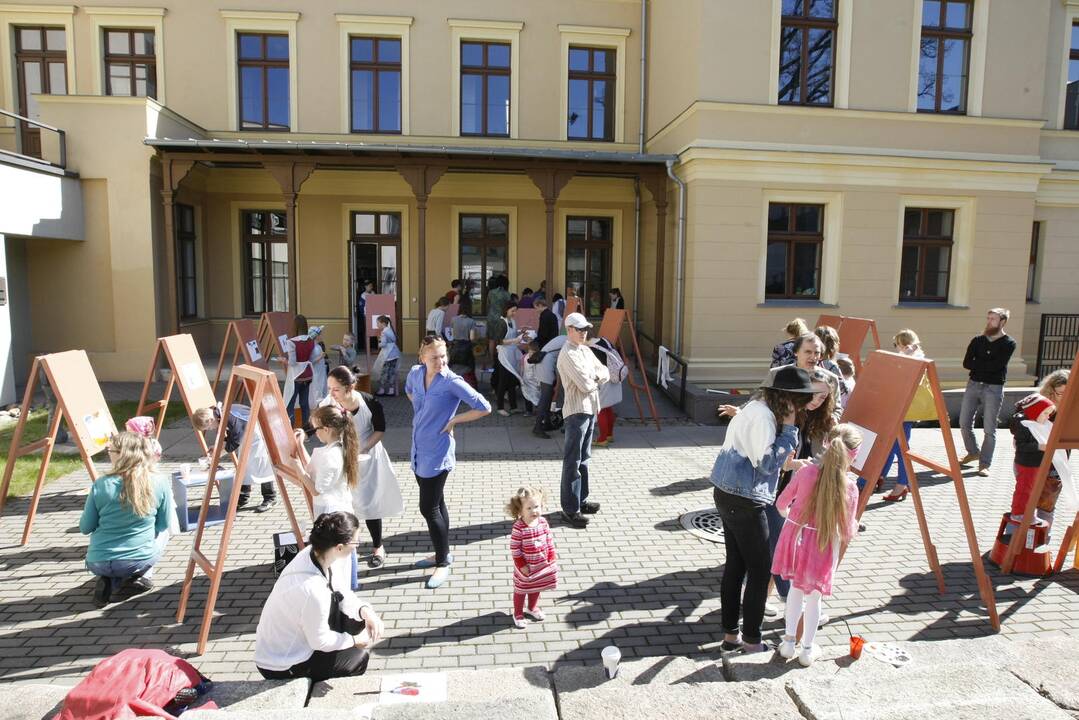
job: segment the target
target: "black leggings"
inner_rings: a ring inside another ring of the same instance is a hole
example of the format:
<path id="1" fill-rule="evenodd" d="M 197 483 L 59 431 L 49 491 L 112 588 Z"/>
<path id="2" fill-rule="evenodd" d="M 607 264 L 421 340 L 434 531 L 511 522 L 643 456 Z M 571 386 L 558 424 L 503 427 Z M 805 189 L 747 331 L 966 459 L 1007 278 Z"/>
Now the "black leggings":
<path id="1" fill-rule="evenodd" d="M 517 394 L 516 389 L 519 384 L 517 377 L 511 372 L 504 367 L 499 363 L 496 384 L 496 405 L 499 410 L 504 409 L 505 400 L 508 396 L 509 407 L 512 411 L 517 409 Z"/>
<path id="2" fill-rule="evenodd" d="M 714 501 L 722 519 L 726 559 L 721 584 L 721 621 L 725 632 L 731 634 L 738 632 L 740 614 L 742 619 L 742 636 L 745 643 L 754 644 L 761 642 L 761 631 L 771 570 L 771 554 L 769 544 L 769 527 L 766 515 L 766 505 L 741 496 L 730 494 L 714 488 Z"/>
<path id="3" fill-rule="evenodd" d="M 309 659 L 283 671 L 268 670 L 261 667 L 257 668 L 264 678 L 272 680 L 299 678 L 309 678 L 316 682 L 332 678 L 362 675 L 366 671 L 369 660 L 369 652 L 365 649 L 354 647 L 331 652 L 315 651 Z"/>
<path id="4" fill-rule="evenodd" d="M 382 519 L 367 519 L 365 522 L 371 536 L 373 549 L 377 549 L 382 546 L 382 536 L 383 532 L 382 527 Z"/>
<path id="5" fill-rule="evenodd" d="M 421 514 L 426 520 L 435 554 L 435 564 L 439 567 L 446 567 L 450 564 L 448 559 L 449 549 L 449 518 L 443 492 L 449 471 L 447 470 L 435 476 L 427 478 L 416 476 L 419 489 L 419 505 Z"/>

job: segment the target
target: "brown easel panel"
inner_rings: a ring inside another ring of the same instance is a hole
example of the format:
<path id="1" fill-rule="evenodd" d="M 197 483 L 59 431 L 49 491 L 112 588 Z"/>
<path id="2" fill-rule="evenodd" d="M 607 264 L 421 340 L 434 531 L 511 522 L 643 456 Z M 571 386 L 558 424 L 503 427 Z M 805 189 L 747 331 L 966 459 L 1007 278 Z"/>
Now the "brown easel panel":
<path id="1" fill-rule="evenodd" d="M 862 351 L 867 335 L 871 333 L 877 350 L 881 348 L 875 320 L 843 316 L 842 322 L 837 330 L 840 337 L 840 351 L 849 355 L 857 373 L 862 372 Z"/>
<path id="2" fill-rule="evenodd" d="M 644 419 L 643 409 L 640 402 L 639 393 L 644 392 L 657 431 L 662 429 L 647 377 L 647 371 L 643 363 L 629 309 L 609 309 L 605 311 L 600 327 L 598 335 L 609 341 L 621 354 L 628 370 L 626 382 L 630 385 L 639 416 Z M 622 339 L 623 328 L 628 332 L 639 379 L 634 379 L 633 366 L 629 361 L 629 357 Z"/>
<path id="3" fill-rule="evenodd" d="M 918 524 L 928 562 L 936 577 L 939 591 L 945 592 L 945 584 L 936 549 L 931 538 L 913 462 L 925 466 L 951 479 L 955 489 L 968 544 L 968 548 L 982 599 L 987 609 L 990 623 L 995 630 L 1000 627 L 993 590 L 984 568 L 951 430 L 950 423 L 934 362 L 878 350 L 872 353 L 843 413 L 842 422 L 853 423 L 876 434 L 873 446 L 852 463 L 852 470 L 866 480 L 859 500 L 858 517 L 862 514 L 894 443 L 899 443 L 901 459 L 907 472 Z M 910 451 L 902 429 L 902 422 L 924 374 L 928 378 L 948 460 L 946 466 Z"/>
<path id="4" fill-rule="evenodd" d="M 534 332 L 538 330 L 539 319 L 540 311 L 534 308 L 519 308 L 515 315 L 515 322 L 519 331 L 524 330 L 530 330 Z"/>
<path id="5" fill-rule="evenodd" d="M 570 313 L 577 312 L 583 314 L 583 304 L 580 298 L 576 297 L 569 297 L 565 298 L 565 312 L 563 316 L 563 321 Z"/>
<path id="6" fill-rule="evenodd" d="M 269 368 L 268 360 L 262 353 L 258 343 L 255 323 L 250 318 L 229 321 L 222 345 L 219 361 L 211 390 L 216 395 L 216 390 L 222 375 L 225 359 L 231 346 L 233 350 L 231 364 L 235 367 L 241 354 L 246 364 L 265 369 Z"/>
<path id="7" fill-rule="evenodd" d="M 275 354 L 282 358 L 287 358 L 287 349 L 282 347 L 281 340 L 282 336 L 287 340 L 294 335 L 295 323 L 295 314 L 287 312 L 264 312 L 261 316 L 257 332 L 261 354 L 269 361 Z"/>
<path id="8" fill-rule="evenodd" d="M 156 437 L 160 436 L 174 386 L 178 386 L 189 419 L 198 408 L 216 406 L 216 399 L 213 392 L 200 355 L 190 333 L 158 338 L 140 398 L 137 416 L 157 410 Z M 162 399 L 155 402 L 146 402 L 161 358 L 163 354 L 171 372 Z M 209 447 L 202 432 L 192 427 L 205 455 L 209 453 Z"/>
<path id="9" fill-rule="evenodd" d="M 197 654 L 203 654 L 208 641 L 215 604 L 224 572 L 230 538 L 237 511 L 237 503 L 250 454 L 256 423 L 268 448 L 275 471 L 278 490 L 298 544 L 303 547 L 303 535 L 284 482 L 286 478 L 301 486 L 297 469 L 298 443 L 285 418 L 284 405 L 275 375 L 271 371 L 247 365 L 233 367 L 226 391 L 223 417 L 229 416 L 235 398 L 247 397 L 250 402 L 251 418 L 236 456 L 235 478 L 227 504 L 227 510 L 215 559 L 211 561 L 202 546 L 216 475 L 224 450 L 224 432 L 219 432 L 214 446 L 209 477 L 199 515 L 198 524 L 182 587 L 176 621 L 183 622 L 191 592 L 196 566 L 208 576 L 210 585 L 199 634 Z"/>
<path id="10" fill-rule="evenodd" d="M 82 349 L 39 356 L 34 359 L 25 391 L 19 419 L 14 432 L 0 490 L 0 511 L 2 513 L 17 458 L 42 449 L 43 453 L 21 540 L 22 546 L 28 542 L 61 419 L 65 419 L 92 482 L 98 477 L 91 458 L 106 448 L 110 436 L 116 433 L 116 427 L 86 353 Z M 44 438 L 26 445 L 21 444 L 32 400 L 41 381 L 48 382 L 58 406 Z"/>
<path id="11" fill-rule="evenodd" d="M 1079 449 L 1079 384 L 1076 380 L 1076 374 L 1079 369 L 1079 353 L 1077 353 L 1071 369 L 1072 379 L 1065 387 L 1065 393 L 1057 408 L 1056 416 L 1035 481 L 1026 505 L 1020 527 L 1013 534 L 1000 569 L 1007 574 L 1011 572 L 1017 555 L 1033 520 L 1037 502 L 1040 497 L 1052 465 L 1053 456 L 1057 450 L 1072 450 Z M 1065 530 L 1063 542 L 1054 565 L 1054 571 L 1060 571 L 1066 556 L 1079 533 L 1079 513 L 1072 524 Z M 1077 551 L 1077 567 L 1079 567 L 1079 551 Z"/>
<path id="12" fill-rule="evenodd" d="M 818 318 L 816 323 L 811 330 L 815 329 L 817 327 L 826 326 L 831 327 L 838 332 L 839 328 L 842 323 L 843 317 L 838 315 L 821 314 Z"/>

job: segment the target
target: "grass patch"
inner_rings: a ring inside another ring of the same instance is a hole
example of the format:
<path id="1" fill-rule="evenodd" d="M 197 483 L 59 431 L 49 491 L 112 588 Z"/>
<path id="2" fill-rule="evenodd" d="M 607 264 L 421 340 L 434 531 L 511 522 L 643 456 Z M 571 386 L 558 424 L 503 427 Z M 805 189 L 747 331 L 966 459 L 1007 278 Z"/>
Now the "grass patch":
<path id="1" fill-rule="evenodd" d="M 41 453 L 21 456 L 16 461 L 7 497 L 14 498 L 32 493 L 41 462 Z M 80 455 L 65 455 L 54 452 L 45 479 L 46 484 L 83 467 Z M 30 412 L 21 442 L 26 445 L 44 437 L 47 431 L 48 411 L 42 408 Z M 110 413 L 120 428 L 127 419 L 134 416 L 138 405 L 137 401 L 118 401 L 109 403 Z M 17 422 L 0 428 L 0 473 L 6 468 L 11 444 Z M 166 426 L 176 419 L 186 417 L 186 411 L 181 399 L 170 401 L 165 420 Z"/>

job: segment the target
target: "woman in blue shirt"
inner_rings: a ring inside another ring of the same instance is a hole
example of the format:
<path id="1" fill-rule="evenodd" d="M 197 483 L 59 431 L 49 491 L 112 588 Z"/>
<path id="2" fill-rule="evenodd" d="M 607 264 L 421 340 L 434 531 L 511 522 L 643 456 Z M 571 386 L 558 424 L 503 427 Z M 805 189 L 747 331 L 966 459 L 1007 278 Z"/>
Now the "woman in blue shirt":
<path id="1" fill-rule="evenodd" d="M 435 552 L 434 556 L 417 562 L 416 567 L 436 569 L 425 584 L 430 590 L 441 586 L 449 576 L 452 556 L 449 552 L 449 520 L 443 492 L 448 475 L 455 465 L 455 443 L 452 430 L 455 426 L 482 418 L 491 412 L 491 405 L 461 377 L 449 370 L 445 340 L 428 335 L 422 342 L 419 354 L 420 364 L 411 368 L 406 380 L 405 391 L 414 408 L 411 456 L 411 467 L 418 481 L 420 510 L 427 523 Z M 459 415 L 455 414 L 461 401 L 473 409 Z"/>
<path id="2" fill-rule="evenodd" d="M 132 432 L 124 431 L 113 437 L 108 449 L 113 471 L 109 475 L 98 479 L 91 488 L 79 524 L 80 532 L 91 536 L 85 565 L 97 578 L 93 596 L 95 605 L 100 608 L 108 604 L 112 594 L 127 580 L 137 592 L 152 589 L 153 567 L 163 554 L 168 537 L 169 518 L 173 510 L 171 489 L 151 475 L 157 455 L 152 440 Z"/>

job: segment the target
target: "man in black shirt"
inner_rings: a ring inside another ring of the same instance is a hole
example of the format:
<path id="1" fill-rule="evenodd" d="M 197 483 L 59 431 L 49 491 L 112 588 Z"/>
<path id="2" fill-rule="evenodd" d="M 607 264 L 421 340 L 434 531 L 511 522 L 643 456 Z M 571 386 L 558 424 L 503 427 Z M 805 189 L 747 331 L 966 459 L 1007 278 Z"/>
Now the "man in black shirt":
<path id="1" fill-rule="evenodd" d="M 970 371 L 970 378 L 965 389 L 960 416 L 960 428 L 967 454 L 960 461 L 964 464 L 978 460 L 979 464 L 978 475 L 988 476 L 993 457 L 998 416 L 1002 403 L 1008 363 L 1017 346 L 1015 340 L 1005 333 L 1004 327 L 1009 317 L 1009 310 L 1002 308 L 995 308 L 987 312 L 987 324 L 982 334 L 973 338 L 968 345 L 962 366 Z M 973 431 L 975 415 L 980 405 L 982 407 L 984 436 L 980 451 Z"/>

